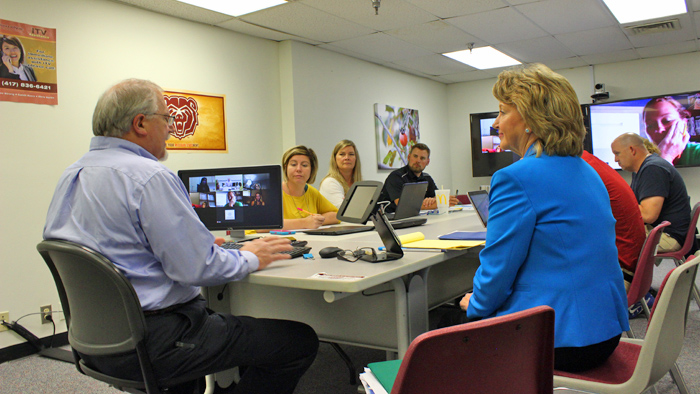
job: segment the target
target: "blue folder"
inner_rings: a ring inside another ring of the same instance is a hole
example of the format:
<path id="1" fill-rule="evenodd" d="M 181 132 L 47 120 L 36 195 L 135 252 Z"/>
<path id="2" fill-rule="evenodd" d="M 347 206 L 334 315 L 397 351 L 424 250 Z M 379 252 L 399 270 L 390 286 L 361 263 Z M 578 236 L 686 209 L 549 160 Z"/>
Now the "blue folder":
<path id="1" fill-rule="evenodd" d="M 486 240 L 486 231 L 455 231 L 448 234 L 442 235 L 438 237 L 441 240 Z"/>

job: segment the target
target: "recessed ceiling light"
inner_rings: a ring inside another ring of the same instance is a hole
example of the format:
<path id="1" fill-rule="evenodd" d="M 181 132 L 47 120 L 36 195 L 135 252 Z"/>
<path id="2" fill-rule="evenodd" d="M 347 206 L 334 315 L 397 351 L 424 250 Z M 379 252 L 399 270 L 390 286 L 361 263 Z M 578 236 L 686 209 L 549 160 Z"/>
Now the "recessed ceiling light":
<path id="1" fill-rule="evenodd" d="M 238 16 L 250 13 L 275 6 L 286 3 L 285 0 L 212 0 L 176 0 L 178 1 L 217 12 L 233 16 Z"/>
<path id="2" fill-rule="evenodd" d="M 481 70 L 494 68 L 511 66 L 521 64 L 521 62 L 489 46 L 487 47 L 476 48 L 442 54 L 445 56 L 466 64 L 473 67 Z"/>
<path id="3" fill-rule="evenodd" d="M 621 25 L 622 24 L 666 17 L 669 16 L 687 13 L 686 0 L 602 0 Z"/>

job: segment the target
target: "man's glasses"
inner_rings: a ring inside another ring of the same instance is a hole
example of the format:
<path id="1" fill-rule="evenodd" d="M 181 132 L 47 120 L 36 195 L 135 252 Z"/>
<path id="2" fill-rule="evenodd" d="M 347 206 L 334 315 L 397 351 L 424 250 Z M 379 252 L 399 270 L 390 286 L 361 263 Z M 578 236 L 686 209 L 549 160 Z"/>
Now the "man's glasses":
<path id="1" fill-rule="evenodd" d="M 170 127 L 174 125 L 175 121 L 175 116 L 170 115 L 168 114 L 151 113 L 145 115 L 156 115 L 165 117 L 167 122 L 168 127 Z"/>

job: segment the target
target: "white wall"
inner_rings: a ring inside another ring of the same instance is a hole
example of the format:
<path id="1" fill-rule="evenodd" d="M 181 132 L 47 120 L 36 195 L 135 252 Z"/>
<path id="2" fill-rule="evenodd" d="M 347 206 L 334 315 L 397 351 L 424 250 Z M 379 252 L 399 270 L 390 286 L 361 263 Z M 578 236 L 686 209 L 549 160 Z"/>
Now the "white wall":
<path id="1" fill-rule="evenodd" d="M 604 83 L 611 96 L 610 101 L 656 95 L 678 93 L 696 90 L 700 90 L 700 82 L 692 65 L 700 63 L 700 52 L 641 60 L 562 70 L 556 70 L 569 80 L 573 86 L 581 103 L 590 103 L 594 83 Z M 447 85 L 450 138 L 452 145 L 452 183 L 458 186 L 460 190 L 477 190 L 479 185 L 490 183 L 490 177 L 471 178 L 471 158 L 469 114 L 496 111 L 498 103 L 493 97 L 491 91 L 495 79 Z M 700 202 L 700 170 L 696 168 L 680 168 L 679 172 L 685 181 L 692 204 Z M 623 177 L 630 181 L 631 173 L 622 172 Z"/>

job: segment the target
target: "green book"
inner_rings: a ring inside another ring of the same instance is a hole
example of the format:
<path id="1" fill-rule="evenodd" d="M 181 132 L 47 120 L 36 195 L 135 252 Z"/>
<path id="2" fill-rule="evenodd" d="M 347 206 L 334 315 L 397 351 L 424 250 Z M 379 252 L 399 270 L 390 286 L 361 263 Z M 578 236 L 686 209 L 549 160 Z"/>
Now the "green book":
<path id="1" fill-rule="evenodd" d="M 368 368 L 370 369 L 377 379 L 388 393 L 390 393 L 399 370 L 400 365 L 402 360 L 392 360 L 380 362 L 370 363 L 368 364 Z"/>

